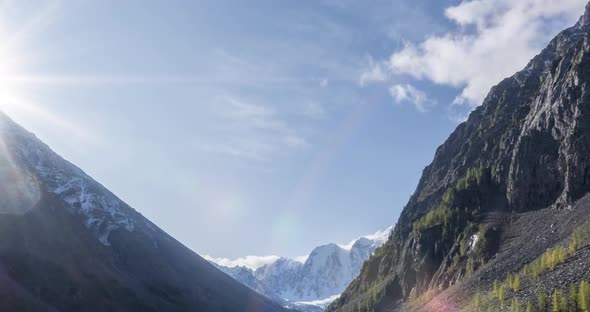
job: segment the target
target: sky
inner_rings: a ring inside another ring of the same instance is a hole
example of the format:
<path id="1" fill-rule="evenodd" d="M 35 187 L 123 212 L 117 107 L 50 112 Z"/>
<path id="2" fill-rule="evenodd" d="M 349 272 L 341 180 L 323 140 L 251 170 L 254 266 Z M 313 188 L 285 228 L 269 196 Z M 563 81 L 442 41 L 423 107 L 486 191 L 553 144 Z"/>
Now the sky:
<path id="1" fill-rule="evenodd" d="M 574 24 L 583 12 L 585 0 L 473 0 L 469 1 L 383 0 L 355 1 L 351 0 L 151 1 L 0 1 L 0 108 L 160 227 L 199 254 L 231 259 L 249 256 L 275 256 L 298 257 L 308 254 L 315 246 L 332 242 L 341 243 L 392 226 L 415 188 L 424 167 L 432 160 L 436 149 L 497 82 L 519 70 L 561 30 Z"/>

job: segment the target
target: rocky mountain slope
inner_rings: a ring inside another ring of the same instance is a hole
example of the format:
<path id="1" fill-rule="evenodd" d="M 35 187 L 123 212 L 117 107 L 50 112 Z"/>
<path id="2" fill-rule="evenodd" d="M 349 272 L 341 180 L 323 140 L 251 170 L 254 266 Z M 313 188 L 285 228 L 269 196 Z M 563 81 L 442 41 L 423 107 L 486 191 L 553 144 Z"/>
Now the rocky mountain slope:
<path id="1" fill-rule="evenodd" d="M 245 267 L 230 267 L 217 266 L 223 271 L 243 284 L 287 307 L 296 308 L 302 311 L 321 311 L 342 292 L 351 281 L 358 276 L 364 261 L 368 259 L 373 252 L 387 240 L 392 228 L 371 235 L 360 238 L 346 245 L 329 244 L 317 247 L 313 250 L 304 263 L 288 258 L 282 258 L 258 268 L 254 271 Z"/>
<path id="2" fill-rule="evenodd" d="M 0 240 L 0 299 L 2 310 L 9 311 L 287 311 L 283 307 L 247 288 L 221 272 L 153 224 L 79 169 L 56 154 L 33 135 L 0 112 L 0 234 L 4 239 Z"/>
<path id="3" fill-rule="evenodd" d="M 361 274 L 327 311 L 385 311 L 410 310 L 412 306 L 425 307 L 427 311 L 455 311 L 465 307 L 465 298 L 478 289 L 489 289 L 494 280 L 519 271 L 526 264 L 540 256 L 545 250 L 567 240 L 577 226 L 588 220 L 587 201 L 582 200 L 590 188 L 590 4 L 577 24 L 561 33 L 521 71 L 494 86 L 481 106 L 473 111 L 466 122 L 462 123 L 437 150 L 433 162 L 425 168 L 416 190 L 403 210 L 391 238 L 364 266 Z M 423 306 L 414 301 L 432 303 Z M 434 294 L 446 289 L 440 296 Z M 513 298 L 520 298 L 517 292 Z"/>

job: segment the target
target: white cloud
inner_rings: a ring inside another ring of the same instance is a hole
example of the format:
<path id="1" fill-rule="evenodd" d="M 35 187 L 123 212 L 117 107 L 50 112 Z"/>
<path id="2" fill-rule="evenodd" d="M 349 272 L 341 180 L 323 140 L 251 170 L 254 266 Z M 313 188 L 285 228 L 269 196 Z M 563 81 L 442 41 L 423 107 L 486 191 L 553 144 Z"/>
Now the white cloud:
<path id="1" fill-rule="evenodd" d="M 248 256 L 235 259 L 222 258 L 218 258 L 207 255 L 202 257 L 207 260 L 215 263 L 222 266 L 229 267 L 234 267 L 243 266 L 255 270 L 260 267 L 267 264 L 271 264 L 278 260 L 281 257 L 275 256 Z"/>
<path id="2" fill-rule="evenodd" d="M 378 231 L 372 234 L 361 237 L 362 238 L 366 238 L 372 241 L 379 242 L 380 244 L 384 244 L 386 242 L 390 235 L 393 229 L 393 226 L 391 226 L 386 229 L 381 231 Z M 360 238 L 353 240 L 346 244 L 338 244 L 338 246 L 346 250 L 351 250 L 354 245 Z"/>
<path id="3" fill-rule="evenodd" d="M 395 84 L 389 88 L 389 92 L 392 97 L 397 104 L 408 103 L 414 105 L 417 110 L 421 112 L 425 112 L 429 110 L 429 108 L 436 103 L 428 97 L 423 91 L 417 89 L 411 85 L 407 84 Z"/>
<path id="4" fill-rule="evenodd" d="M 376 240 L 384 242 L 388 239 L 393 229 L 393 226 L 391 226 L 386 229 L 381 231 L 377 231 L 376 233 L 369 235 L 368 235 L 364 237 L 370 240 Z"/>
<path id="5" fill-rule="evenodd" d="M 309 257 L 309 255 L 305 255 L 303 256 L 299 256 L 294 258 L 294 260 L 301 263 L 305 263 Z"/>
<path id="6" fill-rule="evenodd" d="M 199 148 L 205 151 L 223 154 L 246 159 L 262 161 L 268 160 L 285 149 L 300 149 L 309 146 L 308 141 L 300 134 L 298 130 L 289 124 L 286 117 L 270 105 L 255 104 L 233 96 L 226 95 L 219 98 L 212 107 L 213 111 L 209 121 L 213 124 L 208 128 L 210 135 L 199 141 Z"/>
<path id="7" fill-rule="evenodd" d="M 214 257 L 208 255 L 204 255 L 203 258 L 222 266 L 231 267 L 243 266 L 255 270 L 264 265 L 271 264 L 281 258 L 281 257 L 273 255 L 269 256 L 247 256 L 233 259 Z M 388 239 L 393 227 L 390 227 L 384 230 L 368 235 L 362 237 L 383 243 Z M 308 259 L 309 255 L 304 255 L 292 259 L 303 264 Z M 347 244 L 339 244 L 340 247 L 349 250 L 351 249 L 353 245 L 358 239 L 356 239 Z"/>
<path id="8" fill-rule="evenodd" d="M 417 79 L 428 80 L 437 84 L 456 87 L 462 90 L 453 103 L 458 104 L 469 104 L 473 107 L 479 105 L 492 86 L 523 68 L 530 59 L 559 31 L 574 24 L 577 18 L 582 14 L 586 0 L 474 0 L 464 1 L 457 5 L 447 8 L 445 12 L 446 17 L 457 24 L 456 30 L 440 35 L 431 36 L 419 44 L 406 43 L 402 49 L 391 56 L 388 62 L 390 74 L 396 75 L 405 74 Z M 383 78 L 379 68 L 372 64 L 371 70 L 361 76 L 361 82 L 376 81 Z M 373 75 L 378 79 L 370 79 Z"/>
<path id="9" fill-rule="evenodd" d="M 376 63 L 372 57 L 369 57 L 369 63 L 368 69 L 363 72 L 360 77 L 359 82 L 360 86 L 365 86 L 370 83 L 377 82 L 383 82 L 388 79 L 388 75 L 386 67 L 381 63 Z"/>

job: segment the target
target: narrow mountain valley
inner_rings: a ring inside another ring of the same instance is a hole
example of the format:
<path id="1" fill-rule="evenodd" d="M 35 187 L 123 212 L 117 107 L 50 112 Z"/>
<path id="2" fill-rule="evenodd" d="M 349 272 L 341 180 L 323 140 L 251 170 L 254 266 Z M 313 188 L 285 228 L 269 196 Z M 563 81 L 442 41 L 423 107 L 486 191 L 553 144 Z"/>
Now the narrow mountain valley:
<path id="1" fill-rule="evenodd" d="M 42 60 L 29 66 L 40 72 L 20 74 L 20 57 L 27 38 L 68 12 L 52 15 L 59 5 L 40 10 L 13 2 L 0 4 L 1 61 L 0 68 L 0 110 L 20 111 L 22 120 L 0 111 L 0 255 L 0 311 L 55 312 L 100 311 L 255 312 L 590 312 L 590 4 L 574 16 L 585 1 L 503 1 L 475 0 L 409 3 L 403 1 L 392 4 L 346 1 L 232 3 L 194 2 L 101 7 L 101 2 L 72 7 L 51 38 L 63 38 L 64 28 L 79 36 L 63 43 L 64 63 L 52 69 L 67 76 L 45 74 Z M 118 183 L 107 188 L 52 150 L 44 141 L 83 151 L 79 164 L 92 164 Z M 37 96 L 99 103 L 76 115 L 77 104 L 38 106 L 18 97 L 42 85 Z M 337 236 L 371 226 L 388 227 L 390 215 L 400 213 L 395 226 L 344 244 L 329 243 Z M 16 21 L 24 11 L 31 13 L 26 23 L 5 34 L 2 11 L 12 9 Z M 490 88 L 492 78 L 510 75 L 517 67 L 490 72 L 499 60 L 523 68 Z M 115 190 L 133 204 L 139 197 L 150 209 L 137 211 L 114 194 Z M 60 116 L 83 116 L 87 125 L 80 127 Z M 233 260 L 200 255 L 195 252 L 219 256 L 257 254 Z M 54 85 L 84 87 L 84 91 L 54 90 Z M 433 159 L 416 157 L 437 144 Z M 82 57 L 87 39 L 95 62 Z M 459 125 L 453 110 L 470 112 Z M 513 38 L 528 25 L 521 47 Z M 26 129 L 45 129 L 43 141 Z M 393 45 L 397 50 L 385 60 L 379 60 Z M 75 76 L 90 67 L 99 74 Z M 400 199 L 407 202 L 401 211 L 394 207 Z M 444 108 L 440 103 L 455 96 L 453 103 Z M 95 137 L 82 131 L 89 128 L 101 134 Z M 417 180 L 419 167 L 431 159 Z M 507 54 L 491 55 L 514 45 Z M 299 255 L 310 254 L 294 259 L 275 255 Z M 91 17 L 103 13 L 100 24 Z M 139 177 L 128 178 L 126 168 Z"/>

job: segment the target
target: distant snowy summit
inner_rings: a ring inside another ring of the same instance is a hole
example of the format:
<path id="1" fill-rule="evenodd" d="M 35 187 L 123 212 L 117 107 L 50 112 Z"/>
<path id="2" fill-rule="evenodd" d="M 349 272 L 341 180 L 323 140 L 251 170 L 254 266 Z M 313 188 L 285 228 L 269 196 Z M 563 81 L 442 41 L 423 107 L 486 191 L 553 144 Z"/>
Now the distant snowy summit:
<path id="1" fill-rule="evenodd" d="M 316 247 L 307 257 L 301 257 L 297 259 L 286 258 L 260 257 L 265 259 L 266 264 L 256 267 L 249 267 L 236 265 L 232 267 L 224 266 L 231 262 L 226 259 L 206 258 L 212 262 L 216 263 L 221 270 L 252 289 L 280 303 L 295 304 L 300 310 L 309 311 L 318 311 L 324 308 L 339 296 L 342 291 L 359 275 L 363 264 L 376 250 L 388 240 L 392 227 L 385 230 L 354 240 L 347 244 L 328 244 Z M 256 263 L 254 257 L 249 257 L 250 263 Z"/>

